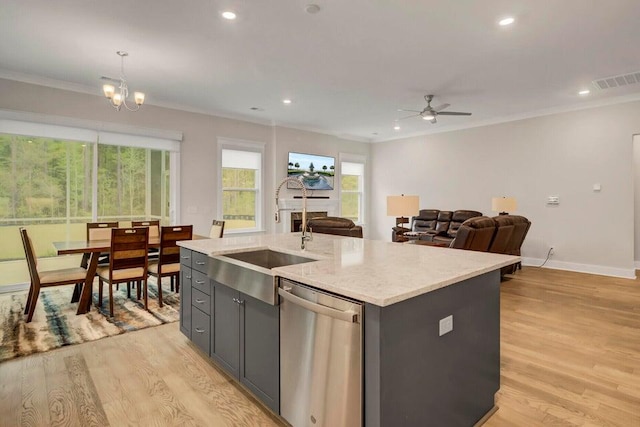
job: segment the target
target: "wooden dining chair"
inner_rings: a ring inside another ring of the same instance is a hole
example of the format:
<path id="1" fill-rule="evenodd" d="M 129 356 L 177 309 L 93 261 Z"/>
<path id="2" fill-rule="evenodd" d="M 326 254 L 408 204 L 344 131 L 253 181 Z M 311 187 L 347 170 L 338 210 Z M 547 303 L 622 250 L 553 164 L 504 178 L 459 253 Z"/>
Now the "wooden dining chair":
<path id="1" fill-rule="evenodd" d="M 96 240 L 109 240 L 111 237 L 111 229 L 119 226 L 118 221 L 109 221 L 107 222 L 92 222 L 86 224 L 86 237 L 87 241 Z M 84 254 L 81 263 L 81 267 L 87 268 L 90 254 Z M 98 260 L 99 263 L 105 264 L 109 262 L 108 254 L 101 254 Z"/>
<path id="2" fill-rule="evenodd" d="M 149 237 L 150 239 L 159 237 L 160 224 L 160 220 L 146 220 L 142 221 L 132 221 L 132 227 L 149 227 Z M 149 255 L 150 259 L 157 259 L 159 250 L 156 248 L 149 248 Z"/>
<path id="3" fill-rule="evenodd" d="M 131 282 L 137 282 L 137 297 L 140 298 L 141 288 L 144 295 L 144 308 L 148 308 L 147 276 L 148 264 L 148 235 L 149 231 L 148 227 L 136 228 L 111 228 L 111 240 L 109 265 L 98 267 L 97 272 L 99 280 L 99 288 L 98 305 L 102 307 L 103 283 L 107 282 L 109 289 L 110 315 L 113 316 L 113 285 L 127 282 L 127 296 L 131 298 Z"/>
<path id="4" fill-rule="evenodd" d="M 225 221 L 217 220 L 213 220 L 212 225 L 210 231 L 209 237 L 213 239 L 214 238 L 222 238 L 223 236 Z"/>
<path id="5" fill-rule="evenodd" d="M 159 306 L 163 307 L 162 288 L 161 284 L 163 277 L 170 277 L 172 291 L 174 280 L 176 292 L 179 292 L 180 254 L 180 248 L 177 244 L 178 241 L 185 240 L 191 240 L 193 227 L 191 224 L 187 226 L 173 226 L 161 227 L 160 236 L 160 245 L 158 261 L 150 262 L 148 269 L 148 274 L 157 278 L 157 282 Z"/>
<path id="6" fill-rule="evenodd" d="M 78 284 L 84 284 L 86 280 L 87 271 L 82 267 L 43 271 L 38 271 L 37 266 L 37 260 L 31 239 L 28 235 L 27 231 L 24 227 L 20 227 L 20 232 L 27 262 L 31 282 L 24 313 L 27 317 L 26 322 L 31 322 L 33 317 L 37 301 L 41 288 L 61 285 Z"/>

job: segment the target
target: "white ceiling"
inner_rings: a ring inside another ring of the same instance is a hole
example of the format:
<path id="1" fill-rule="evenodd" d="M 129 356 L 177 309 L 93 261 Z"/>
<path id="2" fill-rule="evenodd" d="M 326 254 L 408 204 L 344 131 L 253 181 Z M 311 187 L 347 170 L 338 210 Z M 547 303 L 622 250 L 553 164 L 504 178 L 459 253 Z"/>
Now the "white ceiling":
<path id="1" fill-rule="evenodd" d="M 458 0 L 454 1 L 332 0 L 134 0 L 2 0 L 0 11 L 0 76 L 101 94 L 100 75 L 119 76 L 119 49 L 131 53 L 124 63 L 130 89 L 146 91 L 148 103 L 330 133 L 348 138 L 378 141 L 528 115 L 545 110 L 578 108 L 585 104 L 640 97 L 640 84 L 600 92 L 589 84 L 593 79 L 640 70 L 640 7 L 637 0 Z M 436 126 L 416 118 L 401 121 L 401 131 L 393 131 L 394 120 L 407 114 L 397 112 L 398 108 L 422 110 L 426 93 L 436 94 L 433 104 L 451 103 L 449 110 L 473 112 L 471 117 L 439 117 Z M 511 27 L 499 27 L 496 21 L 510 14 L 517 19 Z M 236 21 L 222 20 L 220 13 L 228 8 L 239 14 Z M 305 13 L 305 5 L 316 2 L 322 9 L 318 14 Z M 589 97 L 578 97 L 577 90 L 588 86 L 593 90 Z M 282 98 L 294 99 L 291 106 L 282 105 Z"/>

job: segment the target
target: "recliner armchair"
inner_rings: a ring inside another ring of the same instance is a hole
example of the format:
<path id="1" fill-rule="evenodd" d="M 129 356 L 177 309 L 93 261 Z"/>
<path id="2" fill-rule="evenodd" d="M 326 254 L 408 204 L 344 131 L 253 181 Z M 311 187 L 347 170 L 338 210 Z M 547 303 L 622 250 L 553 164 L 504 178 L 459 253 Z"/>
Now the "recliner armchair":
<path id="1" fill-rule="evenodd" d="M 361 238 L 363 237 L 363 231 L 361 226 L 357 226 L 353 221 L 347 218 L 335 217 L 316 217 L 307 221 L 307 228 L 316 233 L 337 235 Z"/>
<path id="2" fill-rule="evenodd" d="M 451 243 L 451 248 L 479 251 L 488 251 L 493 239 L 496 229 L 496 223 L 492 218 L 482 216 L 471 218 L 465 221 L 457 230 L 456 237 Z"/>

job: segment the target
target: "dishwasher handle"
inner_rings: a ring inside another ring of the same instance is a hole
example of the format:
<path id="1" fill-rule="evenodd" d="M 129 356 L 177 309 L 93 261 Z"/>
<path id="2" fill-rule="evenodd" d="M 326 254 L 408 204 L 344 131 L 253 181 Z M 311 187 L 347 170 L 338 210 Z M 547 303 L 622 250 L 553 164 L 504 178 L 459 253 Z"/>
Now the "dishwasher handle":
<path id="1" fill-rule="evenodd" d="M 286 300 L 292 303 L 303 307 L 311 311 L 351 323 L 359 323 L 358 315 L 359 314 L 353 311 L 343 311 L 317 304 L 295 295 L 286 289 L 278 288 L 278 294 Z"/>

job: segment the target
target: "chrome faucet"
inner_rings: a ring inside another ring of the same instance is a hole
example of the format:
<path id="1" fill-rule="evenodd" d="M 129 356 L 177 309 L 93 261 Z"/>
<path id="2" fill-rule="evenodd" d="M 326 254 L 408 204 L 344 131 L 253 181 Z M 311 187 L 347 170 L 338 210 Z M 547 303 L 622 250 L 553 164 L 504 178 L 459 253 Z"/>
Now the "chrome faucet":
<path id="1" fill-rule="evenodd" d="M 307 229 L 307 220 L 306 216 L 307 200 L 307 191 L 302 181 L 302 177 L 297 178 L 293 177 L 287 177 L 281 181 L 277 188 L 275 196 L 276 211 L 275 212 L 275 219 L 276 223 L 280 223 L 280 209 L 278 205 L 279 197 L 279 193 L 282 186 L 286 183 L 290 182 L 299 185 L 302 191 L 303 208 L 302 209 L 302 227 L 301 248 L 303 251 L 306 247 L 305 241 L 312 241 L 312 234 Z"/>

